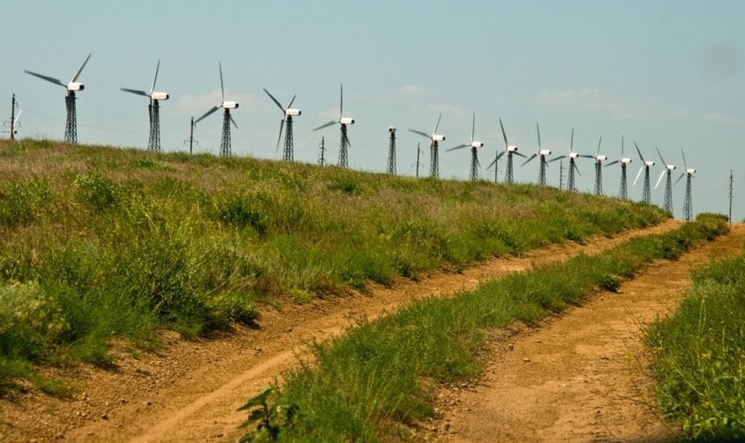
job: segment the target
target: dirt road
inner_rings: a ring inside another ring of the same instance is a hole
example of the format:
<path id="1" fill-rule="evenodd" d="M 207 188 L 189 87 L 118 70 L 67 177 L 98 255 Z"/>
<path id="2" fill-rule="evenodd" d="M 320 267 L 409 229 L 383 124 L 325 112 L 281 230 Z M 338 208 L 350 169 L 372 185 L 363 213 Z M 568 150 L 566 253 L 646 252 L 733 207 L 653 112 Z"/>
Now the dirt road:
<path id="1" fill-rule="evenodd" d="M 102 370 L 84 366 L 59 370 L 50 369 L 48 373 L 70 381 L 77 391 L 73 399 L 62 400 L 40 395 L 35 388 L 0 401 L 0 441 L 18 441 L 62 439 L 69 441 L 136 441 L 140 442 L 197 441 L 233 441 L 243 432 L 236 428 L 245 416 L 236 409 L 296 362 L 297 354 L 303 352 L 303 344 L 313 339 L 323 340 L 341 333 L 358 318 L 375 318 L 419 298 L 435 294 L 445 295 L 477 286 L 481 281 L 529 268 L 536 264 L 565 259 L 580 252 L 593 253 L 612 247 L 633 236 L 671 230 L 681 223 L 672 220 L 651 229 L 624 234 L 611 239 L 602 238 L 585 245 L 567 244 L 529 253 L 519 258 L 494 259 L 465 270 L 462 274 L 435 274 L 415 282 L 401 280 L 389 288 L 374 287 L 366 294 L 315 301 L 301 306 L 287 305 L 263 313 L 260 330 L 240 329 L 223 337 L 214 337 L 208 340 L 186 341 L 172 334 L 164 334 L 165 345 L 161 351 L 147 352 L 132 350 L 125 344 L 117 344 L 116 349 L 120 357 L 114 370 Z M 535 334 L 527 334 L 522 343 L 515 342 L 514 352 L 495 352 L 495 366 L 504 358 L 518 356 L 520 369 L 540 368 L 543 357 L 528 344 L 539 340 L 558 348 L 557 338 L 534 339 Z M 446 411 L 444 416 L 452 431 L 447 436 L 467 441 L 468 415 L 460 413 L 457 406 L 450 413 Z M 476 400 L 464 397 L 452 400 L 454 405 L 465 405 Z M 621 296 L 612 296 L 620 300 L 632 291 L 625 285 Z M 565 394 L 560 385 L 568 382 L 559 380 L 557 387 L 560 396 Z M 600 366 L 613 360 L 595 358 Z M 573 383 L 590 383 L 592 379 L 577 379 Z M 438 439 L 446 434 L 439 432 L 431 434 Z M 556 330 L 557 320 L 546 331 Z M 531 363 L 523 363 L 521 358 L 531 358 Z M 489 369 L 500 374 L 500 366 Z M 591 309 L 598 300 L 587 305 Z M 516 364 L 505 360 L 504 365 Z"/>
<path id="2" fill-rule="evenodd" d="M 427 426 L 426 439 L 443 442 L 544 441 L 550 442 L 671 441 L 677 431 L 665 425 L 657 415 L 648 368 L 649 362 L 640 340 L 643 328 L 657 317 L 667 315 L 677 307 L 682 292 L 688 284 L 689 271 L 694 267 L 706 264 L 712 257 L 730 256 L 741 252 L 745 239 L 745 225 L 735 225 L 730 234 L 684 255 L 678 262 L 657 262 L 634 280 L 624 283 L 617 294 L 604 293 L 580 308 L 575 308 L 533 330 L 525 330 L 507 342 L 496 342 L 486 374 L 476 383 L 442 390 L 439 394 L 441 420 Z"/>

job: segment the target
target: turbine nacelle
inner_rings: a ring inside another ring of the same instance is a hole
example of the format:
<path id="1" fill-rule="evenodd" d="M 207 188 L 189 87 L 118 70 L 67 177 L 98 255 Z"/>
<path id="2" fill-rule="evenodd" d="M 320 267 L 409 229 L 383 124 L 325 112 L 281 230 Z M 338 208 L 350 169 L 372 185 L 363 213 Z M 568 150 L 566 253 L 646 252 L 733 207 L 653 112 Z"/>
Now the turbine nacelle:
<path id="1" fill-rule="evenodd" d="M 436 142 L 440 142 L 445 141 L 446 137 L 443 135 L 433 134 L 431 137 L 432 141 Z"/>
<path id="2" fill-rule="evenodd" d="M 301 115 L 302 114 L 301 110 L 292 108 L 289 108 L 285 110 L 285 115 L 288 117 L 296 117 Z"/>
<path id="3" fill-rule="evenodd" d="M 518 151 L 518 147 L 517 146 L 513 146 L 509 145 L 511 146 L 507 146 L 507 152 L 516 152 Z"/>
<path id="4" fill-rule="evenodd" d="M 168 93 L 162 92 L 154 92 L 150 94 L 150 98 L 153 100 L 159 101 L 168 100 L 170 96 Z"/>
<path id="5" fill-rule="evenodd" d="M 475 148 L 480 148 L 484 146 L 484 143 L 480 141 L 474 141 L 470 143 L 470 147 Z"/>
<path id="6" fill-rule="evenodd" d="M 396 132 L 396 127 L 391 126 L 389 127 L 388 128 L 388 132 L 393 134 L 394 133 Z"/>
<path id="7" fill-rule="evenodd" d="M 692 168 L 687 168 L 686 170 L 686 174 L 691 175 L 693 175 L 696 171 L 696 169 Z"/>
<path id="8" fill-rule="evenodd" d="M 676 168 L 676 166 L 674 165 L 666 165 L 667 169 L 671 171 L 675 170 Z"/>
<path id="9" fill-rule="evenodd" d="M 542 156 L 546 156 L 551 155 L 551 151 L 548 149 L 541 149 L 540 148 L 539 153 Z"/>
<path id="10" fill-rule="evenodd" d="M 355 118 L 343 117 L 339 119 L 339 124 L 344 125 L 351 125 L 355 123 Z"/>
<path id="11" fill-rule="evenodd" d="M 75 82 L 71 82 L 67 84 L 67 90 L 73 92 L 81 91 L 85 89 L 85 87 L 83 83 Z"/>
<path id="12" fill-rule="evenodd" d="M 239 108 L 239 103 L 234 101 L 224 101 L 221 106 L 224 109 L 235 109 Z"/>
<path id="13" fill-rule="evenodd" d="M 577 159 L 579 156 L 580 155 L 576 152 L 570 152 L 568 156 L 571 159 Z"/>
<path id="14" fill-rule="evenodd" d="M 608 157 L 604 155 L 597 155 L 596 158 L 597 161 L 600 162 L 606 161 Z"/>
<path id="15" fill-rule="evenodd" d="M 621 161 L 622 164 L 628 164 L 632 162 L 632 159 L 630 158 L 622 158 Z"/>
<path id="16" fill-rule="evenodd" d="M 655 165 L 655 162 L 653 161 L 644 161 L 644 162 L 647 167 L 651 167 Z"/>

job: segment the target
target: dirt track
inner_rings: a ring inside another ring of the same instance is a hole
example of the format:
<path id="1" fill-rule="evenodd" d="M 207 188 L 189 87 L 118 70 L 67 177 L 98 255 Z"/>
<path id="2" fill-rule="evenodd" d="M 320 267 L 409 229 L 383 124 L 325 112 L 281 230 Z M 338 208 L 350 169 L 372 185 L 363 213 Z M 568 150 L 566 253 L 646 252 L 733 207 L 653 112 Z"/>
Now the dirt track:
<path id="1" fill-rule="evenodd" d="M 85 366 L 49 372 L 72 382 L 78 392 L 72 400 L 58 400 L 41 395 L 32 387 L 28 393 L 0 401 L 0 441 L 21 441 L 63 438 L 69 441 L 234 441 L 242 432 L 236 428 L 245 416 L 235 410 L 272 380 L 296 362 L 296 354 L 302 352 L 304 343 L 312 339 L 325 339 L 343 332 L 358 317 L 374 318 L 421 297 L 436 294 L 443 295 L 474 287 L 481 281 L 528 268 L 535 264 L 564 259 L 580 252 L 593 253 L 613 246 L 635 235 L 671 230 L 680 225 L 675 220 L 649 230 L 621 235 L 611 239 L 598 239 L 585 246 L 573 244 L 536 251 L 519 258 L 495 259 L 466 270 L 461 274 L 435 274 L 419 282 L 401 281 L 388 288 L 374 287 L 365 295 L 316 301 L 302 306 L 288 306 L 264 312 L 259 330 L 242 329 L 224 337 L 198 341 L 184 341 L 170 334 L 163 335 L 168 345 L 158 352 L 132 352 L 123 344 L 117 348 L 121 355 L 114 370 L 99 370 Z M 620 296 L 606 296 L 549 323 L 550 327 L 514 339 L 514 351 L 508 352 L 495 348 L 494 363 L 488 373 L 502 374 L 503 367 L 519 367 L 524 374 L 527 369 L 553 368 L 554 374 L 568 374 L 549 359 L 552 349 L 561 349 L 560 335 L 537 338 L 537 334 L 555 332 L 561 322 L 584 310 L 592 312 L 597 304 L 609 300 L 623 301 L 632 292 L 647 292 L 647 289 L 632 290 L 630 285 L 624 285 Z M 442 408 L 443 421 L 432 425 L 438 432 L 426 432 L 422 436 L 457 441 L 477 441 L 479 437 L 465 434 L 470 427 L 482 428 L 462 406 L 477 402 L 476 397 L 493 395 L 479 385 L 471 397 L 443 391 L 442 396 L 453 409 Z M 554 385 L 558 397 L 569 396 L 567 386 L 590 384 L 601 391 L 588 391 L 591 397 L 611 398 L 613 394 L 604 395 L 605 384 L 585 374 L 571 378 L 549 377 L 544 385 Z M 615 354 L 609 354 L 607 359 L 600 357 L 587 359 L 600 368 L 616 362 Z M 496 435 L 522 440 L 520 435 L 501 430 L 504 434 L 481 434 L 482 441 L 493 441 Z M 532 388 L 522 380 L 514 380 L 514 385 L 526 400 Z M 563 417 L 574 422 L 585 414 L 575 411 Z M 589 336 L 600 335 L 612 342 L 610 333 L 588 331 Z M 721 242 L 742 244 L 742 230 L 738 228 L 739 239 Z M 612 407 L 601 406 L 603 416 L 611 416 Z M 662 308 L 663 312 L 675 304 L 673 297 Z M 690 265 L 687 258 L 680 262 L 681 269 Z M 553 351 L 559 363 L 564 352 Z M 579 321 L 575 327 L 581 330 L 587 322 Z M 486 420 L 495 422 L 498 416 L 486 416 Z M 644 367 L 632 361 L 627 367 Z M 664 280 L 669 280 L 669 271 L 663 271 Z M 542 438 L 537 435 L 527 436 L 528 440 Z M 539 427 L 530 422 L 519 426 Z M 617 347 L 627 346 L 622 338 Z M 546 406 L 556 401 L 541 400 Z M 578 354 L 577 345 L 568 344 Z M 700 260 L 709 256 L 699 252 Z M 628 328 L 616 325 L 620 332 Z M 630 330 L 630 342 L 636 333 Z M 487 377 L 485 384 L 494 384 Z M 601 343 L 602 350 L 610 345 Z M 442 432 L 447 427 L 454 432 Z"/>

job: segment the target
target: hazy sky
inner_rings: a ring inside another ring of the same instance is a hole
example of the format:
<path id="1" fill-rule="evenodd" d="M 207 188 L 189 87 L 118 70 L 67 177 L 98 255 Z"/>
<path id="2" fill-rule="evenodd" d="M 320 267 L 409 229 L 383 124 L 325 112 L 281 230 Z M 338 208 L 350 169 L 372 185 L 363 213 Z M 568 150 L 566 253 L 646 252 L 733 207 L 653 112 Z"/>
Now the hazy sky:
<path id="1" fill-rule="evenodd" d="M 535 122 L 540 122 L 543 147 L 553 149 L 553 155 L 568 152 L 571 127 L 575 127 L 575 150 L 594 155 L 600 135 L 604 136 L 601 151 L 613 158 L 620 157 L 620 138 L 625 135 L 627 155 L 633 158 L 628 180 L 632 182 L 640 165 L 632 143 L 637 141 L 644 156 L 655 160 L 652 186 L 662 170 L 654 146 L 658 146 L 666 160 L 677 165 L 675 180 L 683 168 L 680 148 L 684 149 L 690 167 L 695 167 L 693 212 L 728 212 L 728 175 L 734 169 L 735 187 L 734 216 L 742 221 L 745 212 L 745 1 L 577 0 L 551 1 L 352 1 L 142 0 L 114 1 L 72 0 L 20 1 L 0 0 L 4 54 L 0 67 L 0 121 L 9 120 L 11 95 L 15 93 L 22 112 L 19 137 L 63 139 L 65 118 L 64 89 L 23 73 L 26 69 L 68 81 L 90 51 L 94 54 L 79 79 L 87 86 L 77 97 L 79 142 L 146 148 L 148 136 L 147 98 L 121 92 L 120 87 L 149 90 L 158 58 L 162 62 L 157 89 L 172 94 L 160 107 L 163 151 L 188 150 L 189 121 L 220 102 L 218 60 L 223 64 L 227 99 L 241 103 L 233 115 L 240 129 L 232 131 L 234 155 L 279 159 L 275 150 L 281 112 L 261 90 L 264 86 L 285 104 L 295 95 L 303 115 L 295 120 L 295 156 L 298 161 L 317 162 L 321 137 L 325 137 L 328 162 L 338 162 L 339 127 L 312 132 L 313 128 L 338 117 L 339 83 L 345 84 L 344 113 L 358 122 L 350 128 L 349 167 L 372 171 L 386 171 L 389 125 L 398 127 L 398 173 L 414 175 L 417 143 L 427 152 L 428 141 L 406 129 L 431 132 L 440 111 L 443 115 L 439 132 L 447 136 L 440 153 L 441 177 L 467 179 L 471 154 L 466 150 L 443 152 L 470 139 L 471 114 L 476 112 L 476 137 L 486 143 L 479 156 L 483 167 L 491 162 L 497 149 L 504 149 L 497 118 L 503 118 L 510 141 L 528 155 L 537 149 Z M 217 112 L 197 125 L 195 151 L 218 153 L 222 118 Z M 581 159 L 578 188 L 589 193 L 594 187 L 593 160 Z M 607 195 L 618 194 L 620 167 L 604 168 L 604 188 Z M 516 181 L 537 182 L 538 161 L 515 170 Z M 674 189 L 674 216 L 682 217 L 684 179 Z M 548 168 L 548 184 L 559 185 L 559 161 Z M 652 194 L 653 202 L 662 205 L 665 181 Z M 628 192 L 635 201 L 642 196 L 641 180 Z M 424 174 L 428 171 L 429 155 L 422 156 Z M 493 171 L 480 173 L 493 179 Z"/>

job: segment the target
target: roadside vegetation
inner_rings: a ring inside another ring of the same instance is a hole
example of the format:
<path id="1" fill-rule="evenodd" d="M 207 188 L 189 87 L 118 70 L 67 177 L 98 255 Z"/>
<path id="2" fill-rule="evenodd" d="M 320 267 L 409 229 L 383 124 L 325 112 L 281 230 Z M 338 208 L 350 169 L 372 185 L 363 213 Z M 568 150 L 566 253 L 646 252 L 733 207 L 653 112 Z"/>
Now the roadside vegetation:
<path id="1" fill-rule="evenodd" d="M 604 253 L 592 256 L 580 255 L 563 263 L 547 265 L 483 284 L 475 291 L 461 293 L 449 298 L 426 299 L 378 320 L 360 323 L 338 339 L 313 345 L 314 359 L 287 374 L 281 385 L 270 386 L 241 409 L 248 411 L 246 441 L 390 441 L 410 438 L 410 425 L 433 415 L 432 396 L 436 385 L 466 379 L 480 372 L 483 363 L 478 356 L 490 331 L 518 321 L 532 324 L 571 305 L 579 304 L 598 290 L 616 291 L 624 279 L 630 279 L 647 264 L 658 259 L 674 260 L 695 244 L 710 240 L 727 231 L 726 220 L 718 216 L 704 215 L 670 233 L 636 238 Z"/>
<path id="2" fill-rule="evenodd" d="M 646 336 L 646 342 L 653 355 L 653 372 L 658 382 L 657 391 L 659 403 L 668 418 L 681 424 L 686 439 L 701 441 L 745 441 L 745 252 L 736 258 L 719 260 L 706 267 L 692 272 L 692 286 L 687 290 L 679 310 L 672 317 L 658 321 L 651 326 Z"/>
<path id="3" fill-rule="evenodd" d="M 30 379 L 51 392 L 65 391 L 52 381 L 37 378 L 33 364 L 63 364 L 80 360 L 104 366 L 113 362 L 107 346 L 113 338 L 122 338 L 138 346 L 157 346 L 157 328 L 169 328 L 191 338 L 230 327 L 235 322 L 256 325 L 261 304 L 291 300 L 295 302 L 364 289 L 367 281 L 387 284 L 399 277 L 415 279 L 428 272 L 443 269 L 456 272 L 471 261 L 512 254 L 563 241 L 583 242 L 595 235 L 611 236 L 621 231 L 655 225 L 669 216 L 657 207 L 528 185 L 503 185 L 398 177 L 302 164 L 184 154 L 154 154 L 136 150 L 26 140 L 0 144 L 0 390 L 19 377 Z"/>

